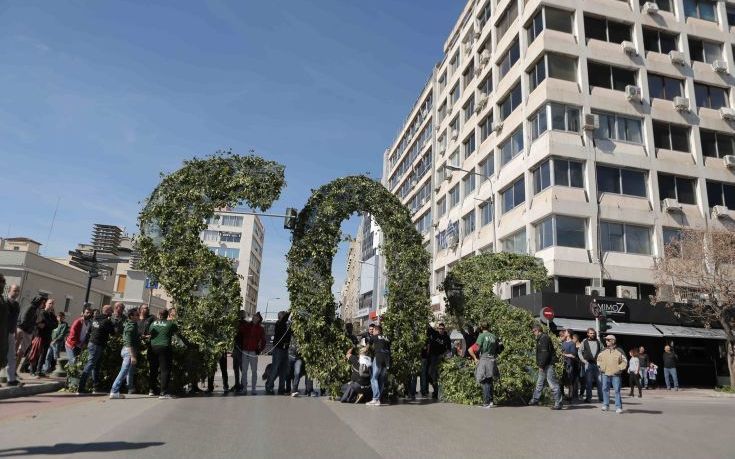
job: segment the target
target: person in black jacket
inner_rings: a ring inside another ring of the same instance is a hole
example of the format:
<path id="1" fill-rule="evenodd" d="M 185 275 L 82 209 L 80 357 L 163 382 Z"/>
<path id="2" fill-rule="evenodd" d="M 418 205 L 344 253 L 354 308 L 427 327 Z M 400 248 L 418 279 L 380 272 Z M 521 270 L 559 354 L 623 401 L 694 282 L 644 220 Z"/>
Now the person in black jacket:
<path id="1" fill-rule="evenodd" d="M 30 362 L 27 355 L 31 347 L 33 338 L 36 331 L 37 319 L 38 313 L 47 300 L 47 295 L 41 294 L 32 299 L 29 308 L 23 313 L 21 322 L 18 327 L 16 339 L 18 343 L 16 359 L 19 363 L 20 372 L 29 372 Z"/>
<path id="2" fill-rule="evenodd" d="M 275 378 L 279 377 L 279 385 L 278 394 L 282 395 L 286 394 L 286 379 L 288 378 L 289 362 L 288 350 L 290 346 L 291 336 L 290 326 L 288 322 L 289 314 L 286 310 L 278 312 L 278 319 L 275 326 L 273 341 L 272 362 L 266 385 L 266 394 L 273 395 Z"/>
<path id="3" fill-rule="evenodd" d="M 533 324 L 532 331 L 536 339 L 536 362 L 538 369 L 538 374 L 536 386 L 532 398 L 529 402 L 529 405 L 538 405 L 544 385 L 547 380 L 552 392 L 554 403 L 552 409 L 559 410 L 562 408 L 562 401 L 560 387 L 556 376 L 554 367 L 555 357 L 555 351 L 550 337 L 543 330 L 540 324 Z"/>
<path id="4" fill-rule="evenodd" d="M 16 339 L 17 335 L 17 328 L 20 311 L 20 305 L 17 300 L 20 294 L 20 289 L 18 285 L 12 284 L 9 288 L 8 293 L 5 299 L 8 308 L 7 327 L 7 343 L 8 347 L 7 352 L 7 375 L 8 381 L 7 385 L 11 387 L 21 385 L 17 379 L 16 367 L 17 349 L 18 347 Z"/>
<path id="5" fill-rule="evenodd" d="M 438 399 L 439 385 L 438 386 L 439 370 L 439 366 L 445 354 L 451 350 L 451 340 L 448 334 L 444 323 L 439 323 L 436 330 L 431 327 L 427 328 L 428 346 L 428 378 L 433 388 L 432 399 Z"/>
<path id="6" fill-rule="evenodd" d="M 7 365 L 7 357 L 8 353 L 7 349 L 8 339 L 7 339 L 9 328 L 8 318 L 9 314 L 9 303 L 0 295 L 0 368 L 1 368 Z M 0 273 L 0 292 L 4 291 L 6 285 L 6 281 L 4 276 Z"/>
<path id="7" fill-rule="evenodd" d="M 112 311 L 112 306 L 106 304 L 102 309 L 102 314 L 95 316 L 92 320 L 89 333 L 88 354 L 88 359 L 80 377 L 77 391 L 77 395 L 81 395 L 86 393 L 86 383 L 90 373 L 92 374 L 93 394 L 100 394 L 104 393 L 98 386 L 100 379 L 100 363 L 104 349 L 110 336 L 116 333 L 115 327 L 111 319 Z"/>
<path id="8" fill-rule="evenodd" d="M 45 376 L 43 370 L 44 363 L 51 343 L 51 338 L 53 331 L 58 326 L 58 320 L 54 309 L 55 305 L 55 300 L 51 298 L 46 300 L 44 308 L 39 310 L 37 314 L 36 325 L 36 332 L 34 337 L 40 338 L 40 346 L 39 351 L 36 357 L 31 363 L 31 374 L 41 377 Z"/>

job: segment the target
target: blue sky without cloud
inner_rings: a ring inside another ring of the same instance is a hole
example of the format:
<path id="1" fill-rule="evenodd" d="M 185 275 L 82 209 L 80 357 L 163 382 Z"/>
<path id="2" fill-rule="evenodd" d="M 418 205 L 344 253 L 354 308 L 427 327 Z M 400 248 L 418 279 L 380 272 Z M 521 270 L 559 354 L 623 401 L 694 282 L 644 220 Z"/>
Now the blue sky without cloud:
<path id="1" fill-rule="evenodd" d="M 2 167 L 0 183 L 0 235 L 31 237 L 43 243 L 43 254 L 60 257 L 80 242 L 89 241 L 92 223 L 117 224 L 134 233 L 139 204 L 159 181 L 158 173 L 175 171 L 184 159 L 225 149 L 245 154 L 251 149 L 286 166 L 287 187 L 273 210 L 303 206 L 311 190 L 339 176 L 368 172 L 379 179 L 383 154 L 440 55 L 443 41 L 465 3 L 460 0 L 424 0 L 214 1 L 163 2 L 159 1 L 96 2 L 80 1 L 60 2 L 27 1 L 0 3 L 0 163 Z M 274 296 L 286 307 L 285 256 L 291 241 L 280 220 L 264 219 L 266 238 L 259 304 Z M 344 275 L 344 248 L 334 261 L 338 286 Z M 58 199 L 59 207 L 52 234 L 48 232 Z"/>

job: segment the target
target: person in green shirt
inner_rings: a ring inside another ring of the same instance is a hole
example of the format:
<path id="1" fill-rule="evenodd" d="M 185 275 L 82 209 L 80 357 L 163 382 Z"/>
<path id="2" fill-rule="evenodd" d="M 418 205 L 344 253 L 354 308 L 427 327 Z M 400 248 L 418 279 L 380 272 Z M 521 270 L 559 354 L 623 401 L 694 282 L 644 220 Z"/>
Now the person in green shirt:
<path id="1" fill-rule="evenodd" d="M 483 392 L 483 408 L 491 408 L 494 406 L 493 399 L 493 381 L 499 377 L 496 359 L 499 348 L 499 342 L 497 337 L 489 331 L 489 324 L 485 322 L 481 324 L 482 333 L 478 336 L 475 344 L 469 350 L 470 355 L 477 364 L 475 371 L 475 377 L 477 382 L 481 385 Z"/>
<path id="2" fill-rule="evenodd" d="M 54 370 L 61 352 L 64 348 L 64 342 L 69 333 L 69 326 L 65 319 L 65 312 L 59 312 L 57 316 L 58 324 L 51 334 L 51 339 L 42 370 L 39 376 L 47 374 Z"/>
<path id="3" fill-rule="evenodd" d="M 169 310 L 164 310 L 159 313 L 158 319 L 151 324 L 149 329 L 151 350 L 154 354 L 154 357 L 151 361 L 151 374 L 156 375 L 160 372 L 160 388 L 157 380 L 155 379 L 150 382 L 153 394 L 160 393 L 159 399 L 168 399 L 172 398 L 169 392 L 170 375 L 172 363 L 172 338 L 179 331 L 175 321 L 169 320 Z"/>
<path id="4" fill-rule="evenodd" d="M 137 357 L 140 349 L 141 339 L 137 324 L 135 320 L 138 314 L 137 309 L 132 309 L 127 312 L 128 320 L 124 321 L 122 330 L 123 346 L 121 351 L 122 363 L 120 371 L 112 386 L 110 394 L 110 399 L 119 399 L 126 398 L 120 392 L 123 381 L 126 380 L 128 390 L 128 394 L 134 393 L 134 383 L 135 367 L 137 363 Z"/>

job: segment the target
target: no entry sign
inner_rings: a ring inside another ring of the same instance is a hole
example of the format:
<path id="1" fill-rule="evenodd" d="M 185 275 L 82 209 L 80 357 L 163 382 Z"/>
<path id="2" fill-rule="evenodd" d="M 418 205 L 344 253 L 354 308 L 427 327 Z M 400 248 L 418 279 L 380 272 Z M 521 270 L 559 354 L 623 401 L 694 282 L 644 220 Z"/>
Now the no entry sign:
<path id="1" fill-rule="evenodd" d="M 548 321 L 550 321 L 554 319 L 555 315 L 552 307 L 547 306 L 547 307 L 542 308 L 541 313 L 542 317 Z"/>

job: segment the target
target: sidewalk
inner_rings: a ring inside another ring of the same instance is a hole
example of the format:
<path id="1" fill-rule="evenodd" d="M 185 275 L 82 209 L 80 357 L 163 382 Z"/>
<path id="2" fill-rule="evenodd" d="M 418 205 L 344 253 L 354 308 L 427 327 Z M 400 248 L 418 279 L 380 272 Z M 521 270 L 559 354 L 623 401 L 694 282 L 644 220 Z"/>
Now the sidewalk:
<path id="1" fill-rule="evenodd" d="M 0 388 L 0 400 L 12 398 L 29 396 L 56 391 L 64 387 L 65 382 L 65 378 L 56 378 L 52 377 L 38 378 L 25 374 L 19 374 L 19 381 L 24 385 L 10 387 L 3 383 Z"/>

